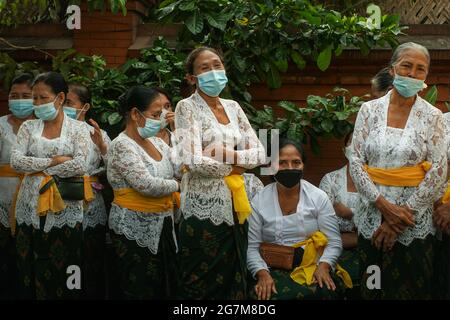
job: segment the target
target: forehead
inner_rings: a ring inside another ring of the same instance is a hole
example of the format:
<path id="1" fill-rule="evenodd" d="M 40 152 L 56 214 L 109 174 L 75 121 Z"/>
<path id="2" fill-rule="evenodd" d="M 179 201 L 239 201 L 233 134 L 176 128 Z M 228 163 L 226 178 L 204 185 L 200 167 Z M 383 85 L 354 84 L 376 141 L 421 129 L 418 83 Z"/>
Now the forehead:
<path id="1" fill-rule="evenodd" d="M 69 90 L 68 94 L 67 95 L 67 99 L 74 101 L 79 101 L 79 99 L 78 95 L 74 93 L 75 92 Z"/>
<path id="2" fill-rule="evenodd" d="M 204 50 L 198 55 L 194 62 L 194 67 L 197 66 L 199 66 L 203 64 L 208 64 L 213 62 L 217 62 L 217 61 L 221 62 L 221 61 L 218 55 L 214 53 L 209 50 Z"/>
<path id="3" fill-rule="evenodd" d="M 301 155 L 297 148 L 292 145 L 286 145 L 280 150 L 279 154 L 279 158 L 282 159 L 301 159 Z"/>
<path id="4" fill-rule="evenodd" d="M 11 88 L 10 92 L 31 92 L 31 88 L 28 84 L 24 83 L 20 84 L 15 84 L 11 86 Z"/>
<path id="5" fill-rule="evenodd" d="M 50 94 L 54 94 L 50 86 L 49 86 L 43 82 L 38 82 L 40 83 L 35 84 L 32 89 L 33 92 L 37 92 Z"/>
<path id="6" fill-rule="evenodd" d="M 409 49 L 407 50 L 406 50 L 401 54 L 399 58 L 399 62 L 408 62 L 415 63 L 428 67 L 428 65 L 429 65 L 427 56 L 421 51 L 416 49 Z"/>

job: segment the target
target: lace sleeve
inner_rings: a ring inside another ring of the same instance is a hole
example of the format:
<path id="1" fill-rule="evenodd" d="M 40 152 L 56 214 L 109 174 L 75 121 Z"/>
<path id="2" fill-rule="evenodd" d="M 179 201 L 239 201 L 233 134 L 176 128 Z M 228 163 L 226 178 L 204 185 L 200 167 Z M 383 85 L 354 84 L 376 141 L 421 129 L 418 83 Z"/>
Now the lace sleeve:
<path id="1" fill-rule="evenodd" d="M 76 176 L 80 176 L 85 174 L 87 170 L 87 166 L 89 157 L 89 148 L 91 145 L 90 137 L 88 133 L 80 128 L 80 130 L 75 134 L 69 137 L 74 146 L 74 152 L 71 160 L 58 165 L 47 169 L 46 173 L 50 175 L 56 175 L 62 178 L 66 178 Z"/>
<path id="2" fill-rule="evenodd" d="M 238 165 L 247 169 L 251 169 L 255 167 L 266 163 L 266 155 L 264 147 L 258 138 L 254 130 L 251 126 L 247 117 L 242 109 L 239 104 L 235 101 L 237 110 L 237 116 L 239 124 L 239 129 L 243 139 L 242 149 L 237 151 L 237 155 Z"/>
<path id="3" fill-rule="evenodd" d="M 332 175 L 329 173 L 325 175 L 320 182 L 319 187 L 322 190 L 327 194 L 332 204 L 334 204 L 336 201 L 336 197 L 334 191 L 333 193 L 333 188 L 334 184 L 332 180 Z"/>
<path id="4" fill-rule="evenodd" d="M 369 134 L 370 127 L 369 126 L 369 115 L 368 104 L 364 103 L 358 113 L 356 121 L 352 140 L 350 160 L 350 173 L 358 192 L 372 202 L 376 200 L 380 194 L 378 190 L 364 169 L 364 165 L 366 164 L 367 160 L 365 156 L 365 142 Z"/>
<path id="5" fill-rule="evenodd" d="M 175 180 L 159 178 L 152 175 L 147 168 L 136 149 L 126 141 L 119 141 L 112 146 L 109 155 L 109 165 L 113 167 L 131 187 L 140 193 L 146 196 L 156 197 L 160 197 L 168 195 L 178 190 L 178 184 Z"/>
<path id="6" fill-rule="evenodd" d="M 254 278 L 259 270 L 265 270 L 270 271 L 266 263 L 262 258 L 259 251 L 260 245 L 263 241 L 263 218 L 257 210 L 252 201 L 253 212 L 249 218 L 248 223 L 249 223 L 248 238 L 247 261 L 247 265 L 248 269 Z"/>
<path id="7" fill-rule="evenodd" d="M 406 203 L 412 210 L 419 210 L 430 206 L 430 202 L 437 200 L 439 198 L 442 186 L 445 183 L 447 175 L 447 145 L 445 132 L 444 119 L 439 113 L 438 115 L 434 115 L 427 125 L 429 129 L 429 135 L 426 141 L 426 145 L 428 152 L 427 159 L 432 165 L 425 177 L 416 190 L 407 201 Z"/>
<path id="8" fill-rule="evenodd" d="M 232 170 L 232 166 L 227 164 L 221 163 L 213 159 L 203 156 L 201 132 L 200 133 L 201 123 L 195 116 L 192 110 L 193 107 L 185 101 L 180 101 L 176 107 L 175 116 L 175 125 L 176 129 L 174 133 L 175 139 L 175 144 L 176 152 L 181 155 L 182 162 L 189 166 L 190 174 L 216 178 L 222 178 L 230 174 Z"/>
<path id="9" fill-rule="evenodd" d="M 321 204 L 318 208 L 319 215 L 318 216 L 318 222 L 319 230 L 324 233 L 328 240 L 328 242 L 325 248 L 322 256 L 320 257 L 319 262 L 325 262 L 334 268 L 337 261 L 341 253 L 342 249 L 342 242 L 337 218 L 331 202 L 325 195 Z"/>
<path id="10" fill-rule="evenodd" d="M 29 143 L 31 135 L 29 123 L 24 122 L 19 129 L 17 136 L 17 143 L 13 149 L 11 155 L 11 166 L 16 170 L 20 172 L 28 173 L 32 173 L 44 171 L 51 164 L 52 160 L 51 158 L 40 158 L 29 156 L 27 156 Z"/>
<path id="11" fill-rule="evenodd" d="M 103 130 L 102 129 L 102 134 L 103 140 L 106 146 L 107 150 L 109 149 L 111 142 L 111 140 L 107 133 Z M 108 152 L 107 152 L 103 155 L 101 155 L 105 168 L 107 165 L 107 156 Z"/>

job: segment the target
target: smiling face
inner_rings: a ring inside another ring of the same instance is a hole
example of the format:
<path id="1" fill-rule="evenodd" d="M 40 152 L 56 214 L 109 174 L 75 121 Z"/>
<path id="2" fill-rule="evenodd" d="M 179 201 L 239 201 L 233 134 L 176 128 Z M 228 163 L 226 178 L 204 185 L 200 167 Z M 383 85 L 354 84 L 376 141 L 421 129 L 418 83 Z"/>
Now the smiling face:
<path id="1" fill-rule="evenodd" d="M 409 49 L 405 50 L 396 62 L 391 68 L 390 73 L 393 77 L 396 74 L 401 76 L 414 78 L 420 80 L 425 80 L 427 76 L 429 68 L 429 62 L 427 57 L 424 53 L 419 50 L 415 49 Z"/>
<path id="2" fill-rule="evenodd" d="M 32 91 L 32 95 L 33 103 L 36 107 L 47 103 L 54 102 L 55 109 L 60 109 L 64 103 L 65 97 L 65 93 L 61 92 L 57 94 L 53 93 L 51 87 L 47 85 L 43 82 L 39 82 L 33 86 Z"/>
<path id="3" fill-rule="evenodd" d="M 12 85 L 8 97 L 9 100 L 26 99 L 31 99 L 32 97 L 32 90 L 30 86 L 26 83 L 21 83 L 23 84 L 16 84 Z"/>
<path id="4" fill-rule="evenodd" d="M 214 70 L 226 70 L 219 56 L 213 52 L 209 50 L 204 50 L 198 55 L 193 62 L 193 74 L 188 74 L 186 78 L 191 85 L 198 85 L 198 80 L 196 76 L 200 75 L 200 74 Z"/>
<path id="5" fill-rule="evenodd" d="M 158 95 L 147 107 L 144 111 L 140 111 L 136 108 L 133 109 L 131 113 L 131 117 L 137 125 L 139 127 L 145 127 L 146 118 L 157 120 L 160 120 L 161 114 L 164 107 L 165 106 L 170 103 L 166 96 L 162 94 L 158 94 Z"/>

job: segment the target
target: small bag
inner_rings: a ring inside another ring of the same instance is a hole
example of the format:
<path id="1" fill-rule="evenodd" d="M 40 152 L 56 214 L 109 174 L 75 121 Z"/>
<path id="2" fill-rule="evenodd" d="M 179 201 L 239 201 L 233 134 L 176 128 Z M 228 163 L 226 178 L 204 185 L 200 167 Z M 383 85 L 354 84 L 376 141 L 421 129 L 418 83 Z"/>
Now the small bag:
<path id="1" fill-rule="evenodd" d="M 260 252 L 261 256 L 268 266 L 272 268 L 276 268 L 286 270 L 292 270 L 296 267 L 299 266 L 302 260 L 304 251 L 301 247 L 297 248 L 281 245 L 269 243 L 264 242 L 260 244 Z"/>
<path id="2" fill-rule="evenodd" d="M 77 201 L 84 200 L 85 197 L 84 192 L 84 180 L 82 176 L 80 177 L 61 178 L 56 176 L 52 176 L 52 179 L 47 183 L 39 190 L 39 194 L 43 194 L 47 190 L 50 188 L 53 183 L 56 183 L 58 189 L 62 199 L 64 200 Z"/>

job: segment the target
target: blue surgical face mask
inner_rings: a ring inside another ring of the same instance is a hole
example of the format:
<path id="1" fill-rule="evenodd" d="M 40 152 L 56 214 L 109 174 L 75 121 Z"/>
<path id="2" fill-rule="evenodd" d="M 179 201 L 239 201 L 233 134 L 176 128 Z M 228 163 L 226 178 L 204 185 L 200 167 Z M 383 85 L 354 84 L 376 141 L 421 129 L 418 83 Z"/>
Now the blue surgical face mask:
<path id="1" fill-rule="evenodd" d="M 38 105 L 34 105 L 34 112 L 37 118 L 38 118 L 44 121 L 50 121 L 55 119 L 58 113 L 58 111 L 55 107 L 54 102 L 56 101 L 56 97 L 53 102 L 51 102 L 37 106 Z"/>
<path id="2" fill-rule="evenodd" d="M 399 94 L 404 97 L 407 98 L 411 97 L 417 94 L 418 92 L 427 87 L 423 80 L 402 76 L 396 74 L 394 69 L 394 76 L 393 85 Z"/>
<path id="3" fill-rule="evenodd" d="M 77 120 L 77 109 L 72 107 L 64 106 L 63 109 L 65 114 L 69 117 L 75 120 Z"/>
<path id="4" fill-rule="evenodd" d="M 144 139 L 146 139 L 155 136 L 160 130 L 161 125 L 161 121 L 152 119 L 146 117 L 139 111 L 140 114 L 145 118 L 146 122 L 144 127 L 137 127 L 138 132 L 140 136 Z"/>
<path id="5" fill-rule="evenodd" d="M 199 89 L 207 95 L 213 97 L 217 97 L 222 91 L 225 87 L 228 81 L 228 79 L 226 75 L 225 70 L 212 70 L 201 74 L 197 76 L 198 81 Z"/>
<path id="6" fill-rule="evenodd" d="M 33 112 L 33 100 L 31 99 L 16 99 L 12 100 L 9 100 L 9 109 L 14 116 L 18 118 L 23 119 L 29 117 Z"/>

